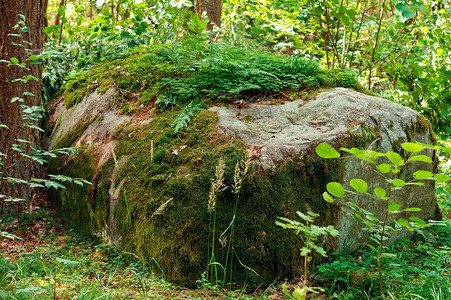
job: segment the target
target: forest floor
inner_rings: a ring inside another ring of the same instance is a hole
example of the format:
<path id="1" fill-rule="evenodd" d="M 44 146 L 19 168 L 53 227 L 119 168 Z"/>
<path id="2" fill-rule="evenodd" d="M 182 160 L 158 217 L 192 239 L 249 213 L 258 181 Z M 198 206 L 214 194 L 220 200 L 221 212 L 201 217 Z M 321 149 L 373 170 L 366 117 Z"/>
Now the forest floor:
<path id="1" fill-rule="evenodd" d="M 117 251 L 112 246 L 97 243 L 71 228 L 49 207 L 37 209 L 18 218 L 3 216 L 1 229 L 16 235 L 22 239 L 0 239 L 0 299 L 269 299 L 273 300 L 293 299 L 287 290 L 283 291 L 283 283 L 250 293 L 214 288 L 205 280 L 199 280 L 199 288 L 195 289 L 182 288 L 167 282 L 150 271 L 149 266 L 130 253 Z M 442 300 L 451 299 L 451 225 L 448 219 L 448 226 L 426 232 L 418 239 L 413 242 L 409 240 L 400 241 L 390 248 L 393 257 L 387 260 L 385 268 L 386 299 L 422 299 Z M 316 278 L 312 277 L 312 282 L 323 287 L 325 291 L 307 298 L 312 299 L 377 299 L 377 277 L 371 256 L 368 251 L 355 255 L 330 255 L 329 263 L 317 267 Z M 298 281 L 288 285 L 288 290 L 292 291 Z"/>

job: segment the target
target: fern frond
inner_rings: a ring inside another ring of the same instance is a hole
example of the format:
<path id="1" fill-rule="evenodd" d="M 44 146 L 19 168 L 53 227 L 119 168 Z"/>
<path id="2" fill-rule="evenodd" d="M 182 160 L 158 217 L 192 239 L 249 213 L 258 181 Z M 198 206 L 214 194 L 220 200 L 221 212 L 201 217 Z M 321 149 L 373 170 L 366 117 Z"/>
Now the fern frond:
<path id="1" fill-rule="evenodd" d="M 178 99 L 177 95 L 168 90 L 165 90 L 161 96 L 156 100 L 155 104 L 163 108 L 167 108 L 169 106 L 177 105 Z"/>
<path id="2" fill-rule="evenodd" d="M 202 109 L 206 109 L 207 107 L 206 105 L 203 101 L 195 100 L 193 101 L 192 101 L 185 107 L 183 111 L 178 114 L 175 120 L 171 125 L 172 128 L 174 128 L 174 133 L 177 134 L 180 130 L 188 125 L 194 115 L 200 111 Z"/>

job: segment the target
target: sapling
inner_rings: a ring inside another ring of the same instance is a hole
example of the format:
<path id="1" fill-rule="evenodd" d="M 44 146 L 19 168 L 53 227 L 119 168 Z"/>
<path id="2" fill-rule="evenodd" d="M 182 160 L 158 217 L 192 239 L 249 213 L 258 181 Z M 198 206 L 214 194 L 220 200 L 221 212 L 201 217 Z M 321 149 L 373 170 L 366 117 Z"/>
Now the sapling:
<path id="1" fill-rule="evenodd" d="M 297 210 L 296 214 L 301 218 L 303 222 L 297 221 L 282 217 L 279 217 L 279 221 L 276 221 L 276 225 L 280 226 L 285 229 L 294 230 L 296 235 L 300 237 L 303 244 L 299 254 L 304 257 L 303 280 L 303 285 L 300 289 L 298 286 L 292 295 L 297 299 L 305 299 L 308 292 L 316 292 L 315 288 L 307 287 L 307 275 L 308 263 L 311 259 L 312 252 L 314 251 L 325 257 L 327 256 L 325 250 L 320 246 L 316 244 L 320 236 L 325 236 L 330 235 L 334 237 L 338 236 L 339 232 L 332 226 L 322 227 L 313 224 L 315 217 L 316 219 L 319 215 L 312 212 L 308 212 L 307 215 Z"/>
<path id="2" fill-rule="evenodd" d="M 343 198 L 354 195 L 377 201 L 384 209 L 382 216 L 377 216 L 372 212 L 367 210 L 352 202 L 347 203 L 355 218 L 361 221 L 371 233 L 371 239 L 378 246 L 368 245 L 374 252 L 378 270 L 381 296 L 383 293 L 382 268 L 384 258 L 391 257 L 390 253 L 383 252 L 386 242 L 393 233 L 401 231 L 413 231 L 423 229 L 432 225 L 433 221 L 427 222 L 416 216 L 412 216 L 408 219 L 395 217 L 401 213 L 418 212 L 422 210 L 417 207 L 411 207 L 401 208 L 400 204 L 395 202 L 393 192 L 401 190 L 409 186 L 424 186 L 424 180 L 434 180 L 440 182 L 448 182 L 451 177 L 441 174 L 435 174 L 427 170 L 418 170 L 413 173 L 413 177 L 407 181 L 400 178 L 401 171 L 413 162 L 432 163 L 431 157 L 418 153 L 426 149 L 450 151 L 450 148 L 417 143 L 408 143 L 400 145 L 409 154 L 406 160 L 400 154 L 390 151 L 384 153 L 368 150 L 342 148 L 339 150 L 351 154 L 343 158 L 357 158 L 368 163 L 373 166 L 375 174 L 383 178 L 386 183 L 385 187 L 375 187 L 371 193 L 368 188 L 368 184 L 365 180 L 358 178 L 351 179 L 349 183 L 352 190 L 346 190 L 340 182 L 328 182 L 327 191 L 322 194 L 325 201 L 332 203 L 338 198 Z M 315 150 L 320 157 L 328 159 L 341 157 L 340 153 L 326 143 L 321 143 Z M 389 223 L 389 216 L 394 216 L 394 221 Z"/>

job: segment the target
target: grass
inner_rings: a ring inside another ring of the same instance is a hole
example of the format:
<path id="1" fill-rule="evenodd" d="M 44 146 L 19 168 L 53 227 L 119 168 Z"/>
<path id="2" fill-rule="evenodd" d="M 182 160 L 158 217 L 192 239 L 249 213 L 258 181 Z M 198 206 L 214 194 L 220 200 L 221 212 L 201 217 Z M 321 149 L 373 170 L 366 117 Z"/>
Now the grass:
<path id="1" fill-rule="evenodd" d="M 241 291 L 231 291 L 215 288 L 203 277 L 198 280 L 199 288 L 189 290 L 169 283 L 153 272 L 156 262 L 143 261 L 131 253 L 120 252 L 111 246 L 99 243 L 84 236 L 67 226 L 52 210 L 39 209 L 15 219 L 4 215 L 1 227 L 23 238 L 14 240 L 4 239 L 0 241 L 0 299 L 277 299 L 290 299 L 288 293 L 284 293 L 278 283 L 268 289 L 246 294 Z M 393 257 L 387 261 L 385 282 L 387 293 L 384 299 L 421 299 L 442 300 L 451 299 L 451 223 L 448 219 L 447 226 L 439 226 L 423 232 L 415 240 L 403 239 L 389 247 Z M 319 294 L 314 295 L 309 299 L 378 299 L 378 279 L 370 251 L 362 251 L 353 255 L 331 254 L 327 263 L 318 266 L 310 280 L 314 286 L 322 286 L 325 291 Z M 293 289 L 301 279 L 297 279 L 288 284 L 288 290 Z"/>
<path id="2" fill-rule="evenodd" d="M 262 299 L 266 295 L 261 293 L 249 295 L 236 291 L 229 291 L 213 288 L 206 281 L 199 280 L 200 289 L 188 290 L 171 284 L 152 272 L 153 268 L 157 262 L 143 261 L 132 253 L 120 252 L 111 246 L 99 243 L 82 235 L 69 227 L 50 210 L 39 209 L 31 213 L 26 214 L 15 220 L 9 216 L 3 216 L 2 228 L 7 230 L 22 238 L 13 240 L 6 239 L 0 240 L 0 299 L 182 299 Z"/>

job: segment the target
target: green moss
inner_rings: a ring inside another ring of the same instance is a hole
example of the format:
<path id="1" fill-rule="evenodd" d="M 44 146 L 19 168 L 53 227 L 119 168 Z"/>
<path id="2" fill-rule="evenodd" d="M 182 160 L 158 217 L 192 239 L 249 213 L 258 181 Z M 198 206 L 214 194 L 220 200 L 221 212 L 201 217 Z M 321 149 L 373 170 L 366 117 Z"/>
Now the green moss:
<path id="1" fill-rule="evenodd" d="M 170 94 L 179 104 L 199 98 L 209 101 L 231 101 L 278 94 L 282 91 L 295 94 L 304 91 L 310 91 L 322 88 L 330 88 L 338 86 L 350 87 L 362 91 L 363 87 L 358 83 L 356 74 L 349 70 L 335 70 L 331 71 L 320 69 L 316 62 L 306 60 L 296 56 L 289 57 L 262 51 L 257 51 L 208 41 L 202 46 L 190 44 L 190 40 L 184 40 L 171 44 L 159 45 L 137 50 L 128 57 L 121 59 L 101 63 L 82 74 L 72 79 L 62 88 L 61 93 L 65 100 L 65 104 L 68 108 L 80 102 L 84 96 L 90 93 L 95 89 L 101 94 L 111 87 L 116 86 L 121 92 L 120 101 L 136 100 L 139 94 L 138 104 L 146 104 L 157 99 L 161 96 Z"/>
<path id="2" fill-rule="evenodd" d="M 102 185 L 103 181 L 97 181 L 99 177 L 96 173 L 95 167 L 98 160 L 94 153 L 94 149 L 90 148 L 69 159 L 65 156 L 61 156 L 51 161 L 48 168 L 50 173 L 57 173 L 76 178 L 83 178 L 96 184 L 92 186 L 88 185 L 80 186 L 76 184 L 67 184 L 65 190 L 61 190 L 58 194 L 52 193 L 52 201 L 56 201 L 63 214 L 67 216 L 77 224 L 80 230 L 91 233 L 100 231 L 107 217 L 108 197 L 106 193 L 109 188 Z"/>

